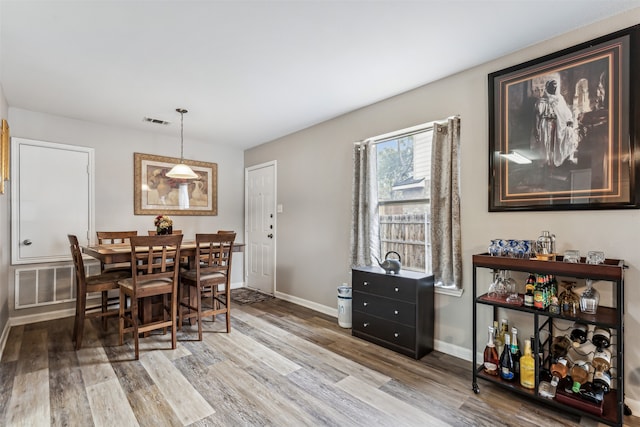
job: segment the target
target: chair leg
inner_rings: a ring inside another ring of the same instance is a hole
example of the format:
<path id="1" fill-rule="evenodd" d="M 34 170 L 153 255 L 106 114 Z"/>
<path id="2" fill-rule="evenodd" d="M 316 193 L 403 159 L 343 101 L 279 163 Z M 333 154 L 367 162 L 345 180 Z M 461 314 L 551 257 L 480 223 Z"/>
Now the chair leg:
<path id="1" fill-rule="evenodd" d="M 227 285 L 225 288 L 225 297 L 226 311 L 225 316 L 226 314 L 226 325 L 227 333 L 230 333 L 231 329 L 230 316 L 230 308 L 231 304 L 230 295 L 230 287 Z"/>
<path id="2" fill-rule="evenodd" d="M 131 320 L 134 338 L 135 360 L 139 360 L 139 344 L 138 321 L 138 301 L 131 297 Z"/>
<path id="3" fill-rule="evenodd" d="M 119 303 L 119 345 L 123 345 L 123 339 L 125 323 L 125 305 L 126 297 L 124 293 L 120 290 Z"/>
<path id="4" fill-rule="evenodd" d="M 195 290 L 197 294 L 196 297 L 197 322 L 198 324 L 198 340 L 202 342 L 203 336 L 202 337 L 203 332 L 202 323 L 203 323 L 202 308 L 202 293 L 206 290 L 197 286 Z"/>
<path id="5" fill-rule="evenodd" d="M 84 325 L 86 310 L 86 294 L 87 293 L 83 292 L 77 296 L 76 307 L 76 323 L 74 327 L 75 350 L 80 350 L 82 345 L 82 341 L 83 335 Z"/>
<path id="6" fill-rule="evenodd" d="M 108 309 L 108 291 L 103 291 L 102 294 L 102 325 L 104 330 L 108 329 L 107 328 L 107 318 L 106 313 Z"/>
<path id="7" fill-rule="evenodd" d="M 176 292 L 174 292 L 170 295 L 171 301 L 171 325 L 172 345 L 172 349 L 176 349 L 177 345 L 177 327 L 176 323 L 177 307 L 178 304 Z"/>

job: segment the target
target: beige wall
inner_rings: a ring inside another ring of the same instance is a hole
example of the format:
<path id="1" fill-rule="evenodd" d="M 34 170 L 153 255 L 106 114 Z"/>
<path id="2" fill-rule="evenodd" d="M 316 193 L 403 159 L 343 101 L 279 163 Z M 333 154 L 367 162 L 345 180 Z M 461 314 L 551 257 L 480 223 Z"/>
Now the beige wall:
<path id="1" fill-rule="evenodd" d="M 624 14 L 446 78 L 428 85 L 255 148 L 245 152 L 245 167 L 277 159 L 278 167 L 277 200 L 284 208 L 277 221 L 277 290 L 293 298 L 327 306 L 336 306 L 336 286 L 350 281 L 349 256 L 352 162 L 351 147 L 353 141 L 460 113 L 462 122 L 461 165 L 464 293 L 462 297 L 436 295 L 436 348 L 470 359 L 472 340 L 471 255 L 486 251 L 490 239 L 498 237 L 513 238 L 536 238 L 543 229 L 556 233 L 559 251 L 574 247 L 584 251 L 601 249 L 611 258 L 623 258 L 630 267 L 626 272 L 626 331 L 635 331 L 640 327 L 640 256 L 637 245 L 640 235 L 640 210 L 617 210 L 570 212 L 533 212 L 489 213 L 487 208 L 488 156 L 488 119 L 487 74 L 637 24 L 640 20 L 640 7 Z M 626 336 L 626 402 L 640 403 L 640 343 L 628 332 Z M 490 313 L 479 317 L 479 344 L 484 345 Z M 509 315 L 512 323 L 526 330 L 531 321 Z M 433 58 L 437 62 L 437 52 L 428 52 Z"/>

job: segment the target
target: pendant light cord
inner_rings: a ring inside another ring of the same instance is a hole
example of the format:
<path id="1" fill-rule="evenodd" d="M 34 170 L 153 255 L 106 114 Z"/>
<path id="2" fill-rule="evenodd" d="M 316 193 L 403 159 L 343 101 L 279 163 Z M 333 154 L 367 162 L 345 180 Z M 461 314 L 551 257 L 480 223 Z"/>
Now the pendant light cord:
<path id="1" fill-rule="evenodd" d="M 181 152 L 180 163 L 184 163 L 183 148 L 183 131 L 184 113 L 185 113 L 189 112 L 186 109 L 178 108 L 175 110 L 180 113 L 181 117 Z"/>

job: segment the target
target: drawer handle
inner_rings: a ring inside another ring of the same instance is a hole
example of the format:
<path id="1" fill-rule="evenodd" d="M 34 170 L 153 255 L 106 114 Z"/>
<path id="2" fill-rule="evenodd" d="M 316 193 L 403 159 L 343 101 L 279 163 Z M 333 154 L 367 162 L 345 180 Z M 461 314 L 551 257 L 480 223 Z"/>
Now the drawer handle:
<path id="1" fill-rule="evenodd" d="M 368 302 L 363 302 L 363 306 L 366 307 L 368 306 Z"/>
<path id="2" fill-rule="evenodd" d="M 365 328 L 369 326 L 370 323 L 369 322 L 365 322 L 363 325 L 364 328 L 365 326 Z"/>
<path id="3" fill-rule="evenodd" d="M 399 288 L 397 287 L 394 288 L 395 292 L 399 292 Z"/>
<path id="4" fill-rule="evenodd" d="M 394 333 L 394 337 L 397 338 L 399 337 L 399 333 L 395 332 L 397 333 Z"/>
<path id="5" fill-rule="evenodd" d="M 398 315 L 399 313 L 399 311 L 398 310 L 394 310 L 394 315 Z"/>
<path id="6" fill-rule="evenodd" d="M 363 284 L 363 286 L 367 286 L 369 283 L 366 281 L 364 281 Z"/>

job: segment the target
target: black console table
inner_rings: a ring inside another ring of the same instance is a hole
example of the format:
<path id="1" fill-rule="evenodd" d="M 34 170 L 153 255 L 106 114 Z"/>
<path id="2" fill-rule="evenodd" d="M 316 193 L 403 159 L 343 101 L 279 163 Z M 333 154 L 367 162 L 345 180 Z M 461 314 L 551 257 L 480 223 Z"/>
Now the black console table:
<path id="1" fill-rule="evenodd" d="M 419 360 L 433 349 L 434 323 L 434 277 L 420 273 L 403 270 L 398 274 L 387 274 L 379 267 L 360 267 L 352 269 L 353 302 L 352 309 L 352 335 L 366 340 Z"/>

